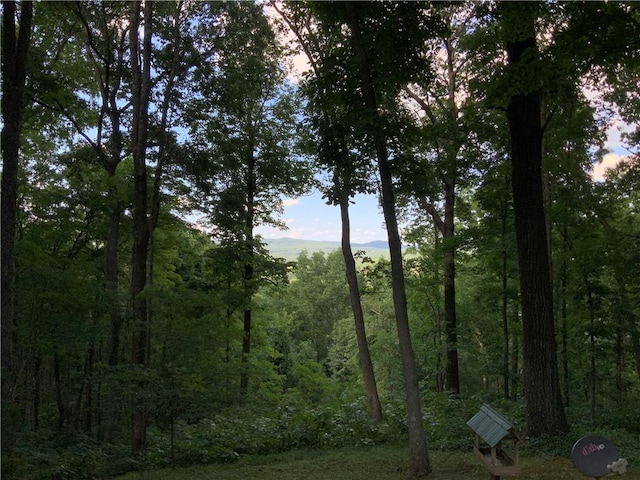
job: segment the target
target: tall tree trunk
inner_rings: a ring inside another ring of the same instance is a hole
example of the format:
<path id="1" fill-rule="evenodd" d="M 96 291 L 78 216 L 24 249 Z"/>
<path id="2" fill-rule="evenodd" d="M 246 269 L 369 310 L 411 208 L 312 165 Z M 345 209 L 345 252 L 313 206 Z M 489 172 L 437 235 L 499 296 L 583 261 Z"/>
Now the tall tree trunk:
<path id="1" fill-rule="evenodd" d="M 93 385 L 95 346 L 93 340 L 89 346 L 87 354 L 85 373 L 86 392 L 85 395 L 83 422 L 83 431 L 88 434 L 92 433 L 93 424 L 94 392 Z"/>
<path id="2" fill-rule="evenodd" d="M 34 360 L 32 386 L 32 390 L 31 394 L 32 398 L 32 429 L 35 433 L 39 431 L 40 423 L 40 402 L 41 390 L 42 358 L 42 353 L 38 352 Z"/>
<path id="3" fill-rule="evenodd" d="M 370 64 L 360 29 L 359 6 L 358 2 L 345 2 L 347 23 L 350 28 L 365 106 L 368 111 L 370 134 L 374 144 L 377 157 L 378 169 L 382 186 L 382 207 L 388 236 L 392 275 L 393 301 L 403 370 L 408 419 L 410 476 L 415 477 L 426 476 L 430 471 L 426 437 L 423 425 L 421 402 L 414 353 L 411 341 L 405 286 L 401 244 L 395 208 L 395 197 L 385 135 L 381 125 L 375 90 L 370 70 Z"/>
<path id="4" fill-rule="evenodd" d="M 434 322 L 435 330 L 434 332 L 436 352 L 436 392 L 442 392 L 445 390 L 445 373 L 446 367 L 443 368 L 442 359 L 443 346 L 442 325 L 442 314 L 441 309 L 440 294 L 438 289 L 436 289 L 437 297 L 436 301 L 432 302 L 432 308 L 434 316 Z M 434 226 L 433 230 L 434 242 L 435 252 L 440 248 L 442 231 L 438 226 L 434 216 Z M 439 262 L 435 261 L 433 267 L 433 273 L 434 285 L 439 281 Z"/>
<path id="5" fill-rule="evenodd" d="M 131 147 L 134 165 L 134 205 L 133 220 L 134 224 L 132 262 L 131 294 L 133 309 L 133 334 L 132 365 L 146 370 L 149 366 L 148 348 L 149 330 L 146 301 L 141 294 L 146 286 L 149 234 L 149 229 L 147 213 L 147 187 L 146 150 L 148 119 L 148 110 L 150 91 L 151 43 L 152 27 L 151 22 L 152 2 L 144 2 L 144 32 L 142 52 L 139 47 L 140 12 L 142 2 L 134 1 L 131 8 L 130 36 L 132 82 L 131 102 L 133 109 L 133 116 L 131 138 Z M 147 415 L 142 394 L 134 402 L 132 416 L 132 455 L 137 456 L 145 451 L 146 447 Z M 136 388 L 142 390 L 147 386 L 141 381 Z"/>
<path id="6" fill-rule="evenodd" d="M 60 369 L 60 362 L 59 355 L 56 348 L 53 357 L 54 378 L 55 390 L 56 404 L 58 412 L 58 430 L 61 431 L 65 424 L 66 420 L 67 412 L 62 393 L 62 381 Z"/>
<path id="7" fill-rule="evenodd" d="M 447 361 L 446 363 L 445 388 L 450 394 L 460 395 L 458 348 L 457 347 L 457 326 L 455 280 L 455 259 L 454 226 L 455 184 L 455 179 L 452 175 L 447 181 L 445 189 L 445 214 L 443 234 L 444 256 L 444 299 L 446 344 Z"/>
<path id="8" fill-rule="evenodd" d="M 448 392 L 456 395 L 460 393 L 459 370 L 459 362 L 457 342 L 457 323 L 455 281 L 455 262 L 456 246 L 454 241 L 456 188 L 458 175 L 458 156 L 461 146 L 459 127 L 457 121 L 460 113 L 456 103 L 457 85 L 455 67 L 454 63 L 456 54 L 456 49 L 450 37 L 442 38 L 446 50 L 447 72 L 446 76 L 447 86 L 446 107 L 445 111 L 448 136 L 438 140 L 438 149 L 444 157 L 445 161 L 442 175 L 445 193 L 445 206 L 444 219 L 441 219 L 435 207 L 429 202 L 420 202 L 425 209 L 430 213 L 443 238 L 444 264 L 443 276 L 446 349 L 445 388 Z M 438 127 L 440 122 L 435 116 L 429 103 L 408 88 L 404 91 L 421 106 L 434 127 Z M 451 24 L 450 16 L 446 23 Z"/>
<path id="9" fill-rule="evenodd" d="M 105 287 L 107 299 L 107 305 L 109 310 L 110 328 L 108 360 L 109 365 L 114 366 L 119 363 L 120 355 L 120 340 L 122 324 L 122 314 L 120 310 L 118 299 L 118 252 L 119 236 L 121 213 L 121 208 L 117 199 L 117 194 L 115 187 L 109 189 L 108 197 L 112 205 L 112 209 L 109 219 L 107 238 L 105 244 L 105 258 L 104 262 L 105 282 Z"/>
<path id="10" fill-rule="evenodd" d="M 503 394 L 505 399 L 510 398 L 509 387 L 509 361 L 510 355 L 509 350 L 510 340 L 508 310 L 508 289 L 507 262 L 508 258 L 507 254 L 505 238 L 506 228 L 506 219 L 504 216 L 502 219 L 502 302 L 501 309 L 502 313 L 503 335 L 503 363 L 502 367 L 503 373 Z"/>
<path id="11" fill-rule="evenodd" d="M 154 262 L 156 247 L 155 234 L 160 215 L 162 194 L 161 190 L 165 166 L 172 150 L 171 145 L 171 135 L 169 131 L 169 114 L 172 103 L 174 86 L 177 78 L 182 44 L 180 33 L 180 18 L 183 6 L 183 0 L 178 0 L 175 5 L 171 43 L 172 61 L 167 75 L 167 79 L 162 96 L 162 103 L 160 109 L 160 123 L 158 145 L 158 156 L 153 181 L 152 196 L 149 219 L 149 240 L 148 263 L 149 267 L 148 278 L 148 285 L 152 286 L 154 282 Z M 147 304 L 148 314 L 148 323 L 152 324 L 154 313 L 153 303 L 149 300 Z M 149 355 L 149 348 L 146 355 Z"/>
<path id="12" fill-rule="evenodd" d="M 562 378 L 564 390 L 564 403 L 567 408 L 570 403 L 569 374 L 568 345 L 568 322 L 567 305 L 568 267 L 566 258 L 568 254 L 567 235 L 567 227 L 563 224 L 563 256 L 561 266 L 560 297 L 561 333 L 561 352 Z"/>
<path id="13" fill-rule="evenodd" d="M 459 113 L 455 99 L 457 91 L 456 76 L 454 65 L 455 54 L 455 48 L 450 38 L 446 38 L 444 43 L 447 51 L 447 74 L 448 92 L 447 103 L 448 107 L 447 118 L 450 130 L 455 138 L 444 139 L 444 149 L 447 162 L 445 184 L 445 213 L 443 235 L 443 243 L 445 248 L 444 263 L 444 290 L 447 348 L 447 357 L 446 388 L 449 393 L 460 395 L 459 369 L 455 280 L 456 275 L 455 264 L 456 245 L 454 240 L 455 226 L 455 211 L 456 189 L 458 174 L 458 155 L 460 148 L 460 144 L 456 137 L 458 136 L 458 128 L 457 121 Z"/>
<path id="14" fill-rule="evenodd" d="M 252 314 L 251 305 L 253 294 L 253 285 L 252 285 L 254 269 L 254 232 L 255 197 L 256 191 L 256 165 L 253 147 L 253 142 L 250 142 L 248 153 L 246 195 L 246 213 L 244 238 L 247 258 L 245 262 L 243 275 L 246 305 L 243 317 L 243 337 L 241 361 L 242 365 L 240 384 L 240 392 L 242 396 L 247 396 L 249 385 L 249 357 L 251 349 L 251 344 Z"/>
<path id="15" fill-rule="evenodd" d="M 525 410 L 528 434 L 536 437 L 567 431 L 568 426 L 562 402 L 557 367 L 557 349 L 555 335 L 551 278 L 542 188 L 542 134 L 539 89 L 526 88 L 525 93 L 515 93 L 510 99 L 507 109 L 507 116 L 510 134 L 512 169 L 512 184 L 523 320 L 523 355 L 525 378 L 524 386 L 526 402 Z M 536 11 L 539 6 L 535 3 L 505 2 L 500 4 L 508 62 L 513 68 L 526 69 L 538 57 L 535 32 Z"/>
<path id="16" fill-rule="evenodd" d="M 115 58 L 99 50 L 96 43 L 95 36 L 107 36 L 109 26 L 105 25 L 98 27 L 98 34 L 92 29 L 91 14 L 86 4 L 78 2 L 70 5 L 83 28 L 85 40 L 85 51 L 87 60 L 92 68 L 96 85 L 101 96 L 101 104 L 95 137 L 95 141 L 91 141 L 87 134 L 81 130 L 77 122 L 73 121 L 80 135 L 84 137 L 95 151 L 109 177 L 106 201 L 110 210 L 104 256 L 104 275 L 106 303 L 110 319 L 110 329 L 108 351 L 108 364 L 113 366 L 120 362 L 120 340 L 123 318 L 120 306 L 118 290 L 118 253 L 120 224 L 123 207 L 120 201 L 115 179 L 118 166 L 122 160 L 123 142 L 121 127 L 121 107 L 119 103 L 123 91 L 118 88 L 121 83 L 121 72 L 124 72 L 124 55 L 126 48 L 124 37 L 117 42 Z M 103 126 L 107 117 L 111 125 L 111 133 L 108 140 L 108 153 L 105 149 L 103 138 Z"/>
<path id="17" fill-rule="evenodd" d="M 356 266 L 351 247 L 350 234 L 350 223 L 348 205 L 348 198 L 345 194 L 341 196 L 340 203 L 342 236 L 341 244 L 350 295 L 350 300 L 353 313 L 359 358 L 365 389 L 369 416 L 377 422 L 381 422 L 383 416 L 372 362 L 369 350 L 357 276 Z"/>
<path id="18" fill-rule="evenodd" d="M 0 308 L 1 328 L 1 356 L 0 360 L 2 420 L 1 437 L 1 450 L 3 455 L 13 453 L 18 425 L 18 415 L 14 401 L 16 376 L 15 357 L 15 318 L 16 296 L 15 279 L 16 275 L 15 256 L 15 237 L 17 218 L 17 192 L 21 123 L 29 46 L 32 28 L 33 5 L 31 1 L 20 1 L 19 31 L 16 30 L 16 1 L 2 1 L 3 14 L 1 58 L 2 72 L 2 118 L 3 124 L 0 143 L 2 154 L 2 173 L 0 199 L 0 228 L 2 232 L 0 246 L 1 280 L 0 295 L 2 299 Z"/>
<path id="19" fill-rule="evenodd" d="M 368 412 L 371 418 L 377 421 L 382 421 L 382 409 L 377 389 L 376 381 L 368 343 L 357 277 L 356 266 L 351 247 L 350 232 L 350 223 L 348 205 L 348 193 L 341 191 L 339 187 L 340 179 L 336 171 L 334 175 L 334 184 L 340 197 L 338 201 L 340 206 L 342 235 L 341 245 L 345 266 L 345 272 L 349 286 L 351 307 L 353 312 L 360 364 L 367 398 Z M 271 4 L 289 26 L 298 39 L 308 58 L 313 71 L 318 75 L 318 67 L 315 63 L 311 45 L 306 40 L 297 24 L 292 18 L 287 16 L 283 10 L 279 9 L 276 2 L 272 0 Z M 329 125 L 335 123 L 330 112 L 324 112 Z M 327 87 L 331 91 L 331 84 Z M 340 143 L 345 144 L 344 139 Z"/>
<path id="20" fill-rule="evenodd" d="M 460 395 L 459 374 L 459 364 L 457 346 L 457 325 L 455 279 L 455 257 L 454 230 L 455 184 L 455 180 L 452 176 L 445 183 L 445 216 L 444 221 L 433 204 L 425 199 L 419 201 L 421 207 L 429 213 L 433 219 L 436 231 L 436 247 L 438 247 L 438 232 L 442 233 L 442 248 L 444 252 L 443 271 L 446 350 L 446 359 L 443 389 L 454 395 Z M 438 315 L 437 323 L 441 322 Z M 439 324 L 436 330 L 440 331 Z"/>
<path id="21" fill-rule="evenodd" d="M 511 361 L 511 397 L 514 401 L 518 398 L 520 385 L 519 378 L 519 362 L 520 348 L 519 337 L 515 332 L 512 336 Z M 516 320 L 518 320 L 517 309 L 516 310 Z"/>
<path id="22" fill-rule="evenodd" d="M 587 301 L 588 305 L 590 326 L 589 339 L 589 363 L 590 367 L 588 376 L 590 380 L 589 385 L 590 413 L 590 419 L 593 427 L 595 426 L 596 418 L 596 402 L 597 380 L 596 360 L 595 355 L 596 350 L 595 337 L 595 306 L 592 287 L 587 274 L 583 278 L 587 295 Z"/>

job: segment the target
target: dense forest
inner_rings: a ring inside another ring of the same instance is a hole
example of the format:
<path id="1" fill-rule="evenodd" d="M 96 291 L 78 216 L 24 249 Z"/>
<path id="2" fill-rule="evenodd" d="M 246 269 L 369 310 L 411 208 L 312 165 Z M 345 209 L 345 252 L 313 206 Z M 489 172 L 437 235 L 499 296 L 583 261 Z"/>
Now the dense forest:
<path id="1" fill-rule="evenodd" d="M 166 466 L 235 461 L 241 454 L 399 442 L 407 444 L 411 478 L 430 474 L 429 449 L 470 449 L 473 434 L 465 423 L 484 402 L 500 407 L 535 447 L 564 450 L 581 434 L 596 431 L 610 435 L 621 447 L 632 448 L 640 432 L 640 168 L 640 4 L 633 2 L 499 2 L 117 1 L 35 2 L 2 0 L 2 474 L 7 479 L 109 478 L 125 472 Z M 342 219 L 342 247 L 331 253 L 303 251 L 294 262 L 272 255 L 256 229 L 264 224 L 284 228 L 282 201 L 318 190 Z M 349 207 L 356 195 L 377 196 L 388 236 L 389 255 L 373 259 L 351 247 Z M 606 175 L 594 176 L 594 168 L 607 160 Z"/>

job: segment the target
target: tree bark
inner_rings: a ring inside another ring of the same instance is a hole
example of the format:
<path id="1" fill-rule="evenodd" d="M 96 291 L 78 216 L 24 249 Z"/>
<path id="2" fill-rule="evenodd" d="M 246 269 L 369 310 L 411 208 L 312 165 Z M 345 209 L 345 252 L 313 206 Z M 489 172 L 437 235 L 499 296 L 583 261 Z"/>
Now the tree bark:
<path id="1" fill-rule="evenodd" d="M 459 112 L 456 102 L 457 84 L 454 64 L 456 52 L 451 36 L 442 39 L 446 49 L 447 73 L 446 72 L 447 88 L 446 102 L 442 102 L 437 98 L 439 104 L 445 111 L 448 136 L 437 140 L 437 147 L 444 159 L 444 165 L 442 171 L 442 178 L 444 186 L 444 219 L 442 219 L 432 202 L 420 201 L 421 206 L 427 210 L 442 235 L 444 256 L 443 263 L 444 306 L 446 345 L 445 390 L 455 395 L 460 395 L 459 362 L 457 340 L 457 322 L 455 280 L 456 274 L 455 264 L 456 246 L 454 241 L 456 188 L 458 176 L 458 157 L 461 146 L 459 127 L 457 123 Z M 404 91 L 421 106 L 434 127 L 438 126 L 440 122 L 435 116 L 429 103 L 407 87 Z"/>
<path id="2" fill-rule="evenodd" d="M 554 315 L 549 257 L 542 187 L 542 135 L 539 88 L 526 89 L 522 86 L 521 91 L 512 95 L 507 106 L 507 116 L 510 133 L 512 172 L 512 184 L 523 320 L 523 359 L 524 363 L 527 433 L 532 436 L 537 437 L 568 431 L 568 426 L 562 402 L 557 367 L 557 349 L 555 336 Z M 520 69 L 531 67 L 530 63 L 538 57 L 535 36 L 536 5 L 516 2 L 505 2 L 500 5 L 502 12 L 502 23 L 506 33 L 505 44 L 509 66 Z"/>
<path id="3" fill-rule="evenodd" d="M 458 348 L 457 347 L 457 325 L 455 279 L 455 260 L 454 227 L 455 185 L 455 177 L 451 176 L 447 181 L 445 187 L 445 214 L 443 235 L 444 255 L 444 303 L 445 319 L 446 351 L 447 357 L 445 379 L 445 388 L 450 394 L 460 395 Z M 455 155 L 448 160 L 455 162 Z"/>
<path id="4" fill-rule="evenodd" d="M 146 153 L 148 118 L 148 109 L 150 92 L 151 24 L 152 2 L 144 2 L 144 32 L 142 52 L 139 47 L 140 12 L 142 2 L 137 1 L 132 3 L 130 25 L 130 39 L 132 82 L 131 102 L 133 109 L 133 116 L 131 138 L 131 147 L 134 165 L 134 174 L 133 241 L 131 294 L 133 309 L 133 333 L 132 366 L 146 370 L 149 366 L 149 354 L 148 350 L 149 330 L 147 315 L 147 302 L 141 295 L 146 285 L 149 236 L 149 229 L 147 213 L 147 186 Z M 137 456 L 144 452 L 146 448 L 147 415 L 142 394 L 134 401 L 132 417 L 132 455 Z M 140 381 L 136 387 L 142 391 L 145 387 L 144 382 Z"/>
<path id="5" fill-rule="evenodd" d="M 407 403 L 407 422 L 409 437 L 409 463 L 410 475 L 415 478 L 426 476 L 431 472 L 430 468 L 426 437 L 423 425 L 421 402 L 414 353 L 411 341 L 406 296 L 401 244 L 395 208 L 395 195 L 384 130 L 382 128 L 380 115 L 367 52 L 360 29 L 359 6 L 358 2 L 345 2 L 347 23 L 350 29 L 364 102 L 370 122 L 369 129 L 375 148 L 379 173 L 382 186 L 382 207 L 388 236 L 392 275 L 393 301 L 403 370 L 405 394 Z"/>
<path id="6" fill-rule="evenodd" d="M 342 236 L 341 243 L 342 251 L 345 264 L 345 270 L 349 288 L 351 305 L 354 319 L 359 358 L 365 389 L 369 416 L 377 422 L 381 422 L 383 417 L 382 409 L 378 393 L 377 386 L 366 334 L 366 330 L 357 276 L 356 266 L 351 247 L 350 234 L 350 223 L 348 207 L 348 198 L 345 194 L 341 196 L 340 203 Z"/>
<path id="7" fill-rule="evenodd" d="M 501 227 L 501 246 L 502 250 L 501 255 L 502 270 L 501 274 L 502 278 L 502 305 L 501 305 L 503 329 L 503 383 L 503 394 L 505 399 L 510 398 L 509 389 L 509 345 L 510 343 L 508 309 L 508 276 L 507 274 L 508 258 L 506 242 L 506 208 L 502 210 Z"/>
<path id="8" fill-rule="evenodd" d="M 568 343 L 569 339 L 567 306 L 568 306 L 567 292 L 568 282 L 568 272 L 567 257 L 568 253 L 567 236 L 567 227 L 563 224 L 563 241 L 562 245 L 563 251 L 563 257 L 561 265 L 561 270 L 560 293 L 561 297 L 560 302 L 561 328 L 561 354 L 562 376 L 564 396 L 564 405 L 569 408 L 570 401 Z"/>
<path id="9" fill-rule="evenodd" d="M 33 4 L 30 0 L 20 2 L 19 32 L 16 31 L 16 1 L 2 1 L 3 12 L 1 60 L 2 68 L 2 117 L 3 125 L 1 134 L 2 172 L 0 199 L 0 227 L 2 232 L 0 245 L 1 281 L 0 294 L 2 299 L 0 308 L 1 322 L 1 397 L 2 407 L 1 450 L 3 455 L 13 453 L 17 430 L 17 414 L 14 401 L 16 376 L 15 357 L 15 344 L 16 320 L 15 316 L 16 300 L 15 279 L 16 275 L 15 254 L 15 239 L 17 216 L 17 197 L 21 120 L 33 15 Z"/>
<path id="10" fill-rule="evenodd" d="M 244 274 L 243 272 L 247 305 L 244 310 L 242 354 L 241 359 L 242 366 L 240 382 L 240 392 L 242 396 L 247 396 L 249 385 L 249 376 L 248 372 L 251 347 L 252 312 L 251 305 L 253 293 L 253 288 L 252 284 L 254 269 L 253 258 L 254 260 L 254 223 L 256 184 L 256 174 L 255 170 L 256 166 L 253 148 L 253 142 L 250 142 L 248 154 L 246 194 L 247 209 L 245 222 L 245 239 L 244 237 L 247 258 L 244 267 Z"/>

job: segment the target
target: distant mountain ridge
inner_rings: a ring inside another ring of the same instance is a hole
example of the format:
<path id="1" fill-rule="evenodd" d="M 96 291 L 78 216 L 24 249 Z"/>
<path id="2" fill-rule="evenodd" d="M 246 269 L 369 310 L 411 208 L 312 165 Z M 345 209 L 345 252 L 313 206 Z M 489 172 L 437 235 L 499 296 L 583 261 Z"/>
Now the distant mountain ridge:
<path id="1" fill-rule="evenodd" d="M 285 237 L 280 238 L 264 238 L 263 241 L 267 244 L 267 248 L 273 257 L 277 257 L 284 258 L 289 261 L 296 260 L 300 253 L 305 250 L 310 254 L 319 251 L 323 252 L 327 254 L 341 248 L 341 241 L 335 241 L 307 240 Z M 377 240 L 365 243 L 351 243 L 352 251 L 364 250 L 366 254 L 374 259 L 382 257 L 389 258 L 388 247 L 387 241 Z"/>

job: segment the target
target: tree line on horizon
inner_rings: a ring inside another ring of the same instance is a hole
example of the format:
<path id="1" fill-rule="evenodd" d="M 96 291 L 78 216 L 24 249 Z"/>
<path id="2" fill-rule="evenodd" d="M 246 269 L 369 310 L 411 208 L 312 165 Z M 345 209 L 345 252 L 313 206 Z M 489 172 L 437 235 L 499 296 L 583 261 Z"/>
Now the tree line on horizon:
<path id="1" fill-rule="evenodd" d="M 591 423 L 640 431 L 640 419 L 627 408 L 640 394 L 638 155 L 640 8 L 632 2 L 555 3 L 551 2 L 444 3 L 406 2 L 33 2 L 2 1 L 2 471 L 33 455 L 42 439 L 68 446 L 89 438 L 98 445 L 127 445 L 132 459 L 142 459 L 161 438 L 170 438 L 173 459 L 177 430 L 205 424 L 223 411 L 279 414 L 341 400 L 359 398 L 373 424 L 388 422 L 387 405 L 401 402 L 412 478 L 430 473 L 426 417 L 433 392 L 456 400 L 475 395 L 500 397 L 521 405 L 526 434 L 537 439 L 568 432 L 578 411 Z M 271 255 L 255 228 L 263 224 L 284 228 L 282 200 L 317 189 L 341 212 L 342 244 L 337 253 L 302 252 L 294 263 Z M 389 259 L 371 259 L 351 248 L 349 206 L 356 194 L 377 195 L 388 235 Z M 605 154 L 606 133 L 617 118 L 630 127 L 620 135 L 629 153 L 601 182 L 590 178 L 591 167 Z M 280 440 L 282 445 L 314 444 L 321 433 L 291 429 Z M 295 83 L 288 74 L 291 58 L 304 53 L 311 68 Z M 195 211 L 205 220 L 198 228 L 184 220 Z"/>

